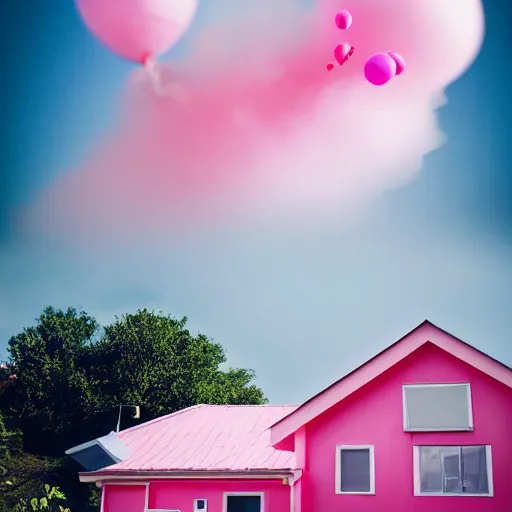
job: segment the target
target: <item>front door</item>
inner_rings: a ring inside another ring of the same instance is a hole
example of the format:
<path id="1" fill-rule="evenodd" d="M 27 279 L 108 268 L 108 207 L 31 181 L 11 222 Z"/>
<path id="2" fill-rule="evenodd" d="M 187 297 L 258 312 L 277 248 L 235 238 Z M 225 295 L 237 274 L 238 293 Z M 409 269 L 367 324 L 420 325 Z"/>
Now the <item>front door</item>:
<path id="1" fill-rule="evenodd" d="M 227 512 L 262 512 L 261 502 L 262 498 L 260 495 L 227 495 Z"/>

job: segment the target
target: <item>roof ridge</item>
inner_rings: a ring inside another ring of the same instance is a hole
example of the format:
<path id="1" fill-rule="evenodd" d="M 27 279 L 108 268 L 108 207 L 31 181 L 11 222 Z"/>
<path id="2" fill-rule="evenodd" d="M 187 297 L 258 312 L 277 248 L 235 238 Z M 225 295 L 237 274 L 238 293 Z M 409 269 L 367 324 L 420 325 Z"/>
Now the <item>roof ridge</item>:
<path id="1" fill-rule="evenodd" d="M 400 345 L 410 343 L 411 338 L 416 347 L 409 350 L 404 355 L 397 354 L 398 360 L 386 362 L 386 367 L 372 372 L 370 380 L 365 376 L 364 382 L 357 384 L 357 390 L 426 344 L 432 344 L 463 362 L 468 363 L 466 355 L 453 353 L 450 347 L 442 346 L 448 344 L 455 344 L 455 347 L 462 347 L 479 357 L 491 362 L 507 372 L 512 372 L 512 368 L 445 330 L 436 325 L 426 318 L 425 320 L 396 341 L 340 378 L 306 401 L 297 409 L 270 426 L 267 430 L 271 430 L 280 425 L 289 421 L 300 410 L 304 411 L 306 407 L 312 408 L 311 418 L 307 420 L 301 419 L 302 425 L 313 419 L 331 406 L 324 403 L 317 411 L 310 405 L 318 400 L 320 396 L 341 386 L 351 377 L 371 365 L 376 361 L 383 359 Z M 475 364 L 469 364 L 477 369 L 512 388 L 512 377 L 508 376 L 505 381 L 496 376 L 496 372 L 491 369 L 485 370 Z M 414 336 L 427 328 L 433 329 L 433 337 L 430 331 L 426 338 L 414 341 Z M 288 436 L 281 433 L 276 435 L 277 441 L 273 440 L 274 445 Z M 339 400 L 344 399 L 347 395 Z"/>
<path id="2" fill-rule="evenodd" d="M 265 407 L 298 407 L 298 405 L 296 404 L 202 404 L 206 407 L 231 407 L 235 408 L 250 407 L 258 408 Z"/>
<path id="3" fill-rule="evenodd" d="M 273 407 L 277 407 L 281 408 L 286 407 L 300 407 L 297 405 L 290 405 L 268 404 L 239 404 L 241 405 L 233 404 L 197 404 L 173 412 L 166 415 L 155 418 L 147 422 L 123 430 L 118 434 L 122 434 L 134 431 L 144 427 L 149 426 L 172 417 L 180 415 L 192 410 L 207 407 L 225 407 L 236 408 L 249 407 L 254 408 Z"/>
<path id="4" fill-rule="evenodd" d="M 192 406 L 181 409 L 173 412 L 166 415 L 155 418 L 154 419 L 129 428 L 121 431 L 119 434 L 123 434 L 128 432 L 132 432 L 146 426 L 152 425 L 170 417 L 177 416 L 191 410 L 196 409 L 207 406 L 209 404 L 197 404 Z"/>

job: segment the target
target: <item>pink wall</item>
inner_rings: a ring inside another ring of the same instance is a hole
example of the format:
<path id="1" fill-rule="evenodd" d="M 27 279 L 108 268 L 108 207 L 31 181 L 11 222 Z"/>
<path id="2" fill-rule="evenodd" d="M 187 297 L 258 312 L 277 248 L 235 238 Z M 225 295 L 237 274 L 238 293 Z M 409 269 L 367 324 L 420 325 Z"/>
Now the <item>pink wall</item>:
<path id="1" fill-rule="evenodd" d="M 290 485 L 283 485 L 281 480 L 253 481 L 236 480 L 230 481 L 205 481 L 171 481 L 151 483 L 150 488 L 149 508 L 160 509 L 177 509 L 183 512 L 193 512 L 193 499 L 208 499 L 208 512 L 222 512 L 223 492 L 265 492 L 264 498 L 265 512 L 290 512 Z"/>
<path id="2" fill-rule="evenodd" d="M 176 509 L 182 512 L 193 512 L 193 503 L 195 499 L 208 499 L 208 512 L 222 512 L 223 494 L 227 492 L 264 492 L 264 512 L 290 512 L 290 485 L 283 485 L 281 480 L 263 480 L 259 481 L 239 480 L 222 481 L 210 480 L 151 481 L 149 488 L 149 509 Z M 104 512 L 144 512 L 144 499 L 145 487 L 121 486 L 107 485 L 105 505 Z"/>
<path id="3" fill-rule="evenodd" d="M 103 512 L 115 512 L 119 511 L 126 512 L 143 512 L 145 509 L 145 504 L 146 486 L 142 485 L 107 485 L 104 489 L 104 495 Z"/>
<path id="4" fill-rule="evenodd" d="M 306 430 L 307 467 L 302 479 L 302 511 L 335 510 L 357 512 L 391 511 L 402 512 L 512 512 L 512 497 L 510 475 L 512 471 L 512 390 L 457 359 L 431 344 L 426 344 L 389 371 L 307 425 Z M 413 444 L 488 444 L 492 445 L 494 497 L 414 497 L 413 492 Z M 471 382 L 475 430 L 470 433 L 404 433 L 402 414 L 402 384 L 428 383 Z M 335 462 L 335 448 L 337 444 L 375 445 L 376 494 L 372 496 L 359 495 L 336 495 L 334 478 Z"/>

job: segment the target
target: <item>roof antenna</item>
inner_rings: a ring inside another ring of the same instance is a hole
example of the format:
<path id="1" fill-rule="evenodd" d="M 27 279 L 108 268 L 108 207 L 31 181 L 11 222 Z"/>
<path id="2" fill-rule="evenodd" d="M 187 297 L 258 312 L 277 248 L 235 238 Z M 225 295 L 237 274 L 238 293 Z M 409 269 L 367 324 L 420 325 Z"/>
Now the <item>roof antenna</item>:
<path id="1" fill-rule="evenodd" d="M 140 419 L 140 406 L 136 406 L 126 405 L 120 404 L 119 407 L 118 421 L 117 422 L 116 433 L 119 433 L 120 429 L 121 418 L 122 410 L 123 407 L 126 407 L 135 409 L 135 412 L 133 416 L 134 419 Z"/>
<path id="2" fill-rule="evenodd" d="M 119 408 L 118 420 L 117 422 L 116 433 L 119 433 L 120 429 L 120 425 L 121 419 L 122 407 L 123 407 L 120 403 Z"/>

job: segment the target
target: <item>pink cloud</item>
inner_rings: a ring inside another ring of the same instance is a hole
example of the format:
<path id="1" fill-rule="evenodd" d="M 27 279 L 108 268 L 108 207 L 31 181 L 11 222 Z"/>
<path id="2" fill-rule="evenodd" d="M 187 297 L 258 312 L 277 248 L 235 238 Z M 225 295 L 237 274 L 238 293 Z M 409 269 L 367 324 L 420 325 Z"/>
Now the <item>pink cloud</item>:
<path id="1" fill-rule="evenodd" d="M 411 179 L 420 169 L 423 156 L 437 147 L 444 140 L 437 126 L 435 111 L 444 88 L 464 72 L 478 53 L 483 35 L 483 14 L 480 0 L 347 0 L 320 0 L 315 10 L 303 11 L 291 0 L 282 0 L 277 11 L 276 1 L 263 0 L 207 27 L 197 38 L 194 54 L 183 63 L 164 65 L 160 71 L 168 93 L 158 97 L 144 74 L 139 72 L 129 84 L 122 105 L 122 121 L 115 131 L 101 141 L 80 168 L 62 177 L 21 214 L 20 221 L 23 229 L 58 233 L 108 232 L 139 228 L 188 226 L 192 222 L 227 222 L 250 218 L 315 219 L 324 214 L 342 216 L 382 191 Z M 394 50 L 406 58 L 407 71 L 379 89 L 365 82 L 362 69 L 370 53 Z M 336 44 L 347 41 L 356 48 L 349 63 L 328 73 L 325 68 Z M 351 10 L 354 21 L 349 31 L 341 32 L 334 25 L 334 16 L 342 7 Z"/>

